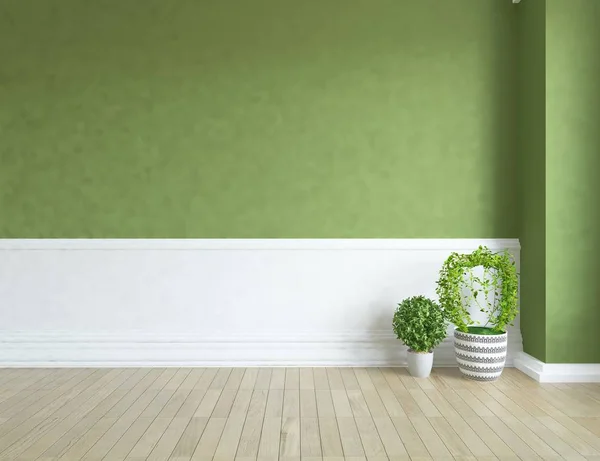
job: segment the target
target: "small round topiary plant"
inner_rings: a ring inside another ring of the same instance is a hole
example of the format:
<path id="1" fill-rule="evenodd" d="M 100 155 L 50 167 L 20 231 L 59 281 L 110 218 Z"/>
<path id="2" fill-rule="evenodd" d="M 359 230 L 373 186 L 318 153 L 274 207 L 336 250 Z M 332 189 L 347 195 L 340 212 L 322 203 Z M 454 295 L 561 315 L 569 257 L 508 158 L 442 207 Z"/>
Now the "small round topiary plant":
<path id="1" fill-rule="evenodd" d="M 414 352 L 425 353 L 429 353 L 442 341 L 446 338 L 447 332 L 447 325 L 442 311 L 439 305 L 430 299 L 423 296 L 415 296 L 404 300 L 398 305 L 393 318 L 393 330 L 399 339 Z"/>
<path id="2" fill-rule="evenodd" d="M 477 250 L 469 254 L 452 253 L 446 260 L 441 269 L 436 291 L 446 319 L 455 325 L 458 330 L 465 333 L 484 334 L 505 334 L 507 324 L 511 325 L 518 312 L 518 276 L 514 260 L 508 252 L 494 253 L 489 248 L 480 246 Z M 473 326 L 473 321 L 468 310 L 469 305 L 475 305 L 488 316 L 488 322 L 483 326 Z M 473 274 L 472 269 L 479 266 L 483 267 L 483 277 L 478 277 Z M 463 288 L 468 288 L 468 294 L 464 295 Z M 492 302 L 488 299 L 493 295 Z"/>

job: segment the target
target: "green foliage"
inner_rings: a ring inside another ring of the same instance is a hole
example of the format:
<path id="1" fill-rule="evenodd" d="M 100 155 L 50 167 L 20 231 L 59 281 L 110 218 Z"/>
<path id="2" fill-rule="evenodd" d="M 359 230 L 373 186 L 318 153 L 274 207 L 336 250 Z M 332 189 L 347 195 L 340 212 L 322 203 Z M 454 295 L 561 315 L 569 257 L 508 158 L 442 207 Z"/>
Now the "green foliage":
<path id="1" fill-rule="evenodd" d="M 473 302 L 479 307 L 480 311 L 486 313 L 489 319 L 485 326 L 491 325 L 491 329 L 496 333 L 503 333 L 507 325 L 511 324 L 518 312 L 517 308 L 518 296 L 518 276 L 513 258 L 507 251 L 500 253 L 493 253 L 488 247 L 480 247 L 471 254 L 464 254 L 452 253 L 444 263 L 441 269 L 436 291 L 446 319 L 455 325 L 459 331 L 468 332 L 468 327 L 474 323 L 467 309 Z M 476 277 L 471 269 L 482 265 L 484 272 L 482 277 Z M 463 295 L 464 287 L 468 288 L 468 295 Z"/>
<path id="2" fill-rule="evenodd" d="M 415 296 L 404 300 L 398 305 L 393 318 L 393 329 L 399 339 L 412 350 L 416 352 L 430 352 L 446 337 L 447 329 L 447 325 L 442 311 L 439 305 L 433 301 L 423 296 Z"/>

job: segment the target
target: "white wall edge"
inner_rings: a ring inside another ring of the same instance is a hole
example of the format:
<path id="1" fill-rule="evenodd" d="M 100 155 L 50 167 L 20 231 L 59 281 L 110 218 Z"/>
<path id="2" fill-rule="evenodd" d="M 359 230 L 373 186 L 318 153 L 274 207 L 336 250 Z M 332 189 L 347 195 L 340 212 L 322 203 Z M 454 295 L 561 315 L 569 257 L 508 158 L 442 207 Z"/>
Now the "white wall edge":
<path id="1" fill-rule="evenodd" d="M 486 246 L 493 250 L 520 250 L 520 244 L 518 239 L 399 239 L 392 238 L 386 239 L 378 239 L 373 239 L 0 239 L 0 250 L 384 250 L 421 251 L 425 250 L 442 251 L 472 251 L 480 245 Z"/>
<path id="2" fill-rule="evenodd" d="M 265 366 L 406 366 L 406 348 L 392 333 L 385 331 L 347 332 L 334 334 L 254 335 L 229 335 L 225 337 L 195 337 L 191 335 L 135 333 L 85 335 L 62 332 L 19 333 L 11 332 L 0 333 L 0 367 L 121 367 L 184 366 L 236 366 L 240 367 Z M 448 337 L 434 351 L 434 366 L 456 366 L 453 338 Z M 514 357 L 522 348 L 520 331 L 509 332 L 509 349 L 506 366 L 512 366 Z"/>
<path id="3" fill-rule="evenodd" d="M 510 250 L 519 266 L 519 241 L 515 239 L 0 239 L 0 289 L 4 309 L 0 326 L 0 366 L 406 366 L 406 350 L 392 334 L 391 321 L 396 304 L 405 297 L 421 294 L 435 298 L 435 285 L 441 265 L 450 252 L 470 252 L 483 244 L 495 251 Z M 456 366 L 450 329 L 448 339 L 436 350 L 435 366 Z M 509 365 L 517 352 L 523 351 L 518 316 L 509 334 Z"/>
<path id="4" fill-rule="evenodd" d="M 600 364 L 548 364 L 541 361 L 524 352 L 519 352 L 514 359 L 514 366 L 521 371 L 535 380 L 541 383 L 600 383 Z"/>

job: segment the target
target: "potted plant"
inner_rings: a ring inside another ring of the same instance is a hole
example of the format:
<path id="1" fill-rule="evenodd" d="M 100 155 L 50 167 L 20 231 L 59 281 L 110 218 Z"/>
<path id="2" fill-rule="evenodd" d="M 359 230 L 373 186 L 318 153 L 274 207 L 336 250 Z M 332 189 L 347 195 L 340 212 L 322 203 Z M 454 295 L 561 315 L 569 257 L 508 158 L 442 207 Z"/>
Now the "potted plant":
<path id="1" fill-rule="evenodd" d="M 481 246 L 470 254 L 452 253 L 446 260 L 441 269 L 436 291 L 446 319 L 455 325 L 454 335 L 456 356 L 459 368 L 465 377 L 481 381 L 494 381 L 501 375 L 505 364 L 507 349 L 507 325 L 511 325 L 518 312 L 518 277 L 514 259 L 508 252 L 494 253 L 489 248 Z M 485 324 L 473 321 L 469 311 L 469 307 L 478 309 L 487 320 Z M 484 275 L 478 276 L 474 275 L 473 269 L 482 266 Z"/>
<path id="2" fill-rule="evenodd" d="M 398 305 L 393 318 L 393 329 L 397 336 L 408 348 L 407 361 L 410 374 L 415 377 L 423 378 L 428 377 L 431 371 L 433 362 L 433 349 L 447 337 L 447 326 L 440 306 L 433 301 L 423 296 L 415 296 L 404 300 Z"/>

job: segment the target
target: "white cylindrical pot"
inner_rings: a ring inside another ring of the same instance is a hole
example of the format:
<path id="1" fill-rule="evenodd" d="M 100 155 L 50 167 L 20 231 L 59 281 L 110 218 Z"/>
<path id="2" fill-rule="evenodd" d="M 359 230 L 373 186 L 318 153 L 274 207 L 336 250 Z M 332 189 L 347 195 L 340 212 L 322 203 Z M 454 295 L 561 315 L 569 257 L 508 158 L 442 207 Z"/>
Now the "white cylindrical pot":
<path id="1" fill-rule="evenodd" d="M 501 374 L 505 364 L 507 352 L 507 333 L 496 335 L 483 335 L 470 333 L 466 333 L 455 330 L 454 334 L 455 352 L 459 368 L 463 375 L 468 378 L 479 381 L 495 381 Z"/>
<path id="2" fill-rule="evenodd" d="M 407 355 L 407 359 L 409 372 L 411 376 L 419 378 L 425 378 L 429 376 L 432 368 L 433 360 L 433 352 L 423 353 L 415 352 L 409 349 Z"/>

